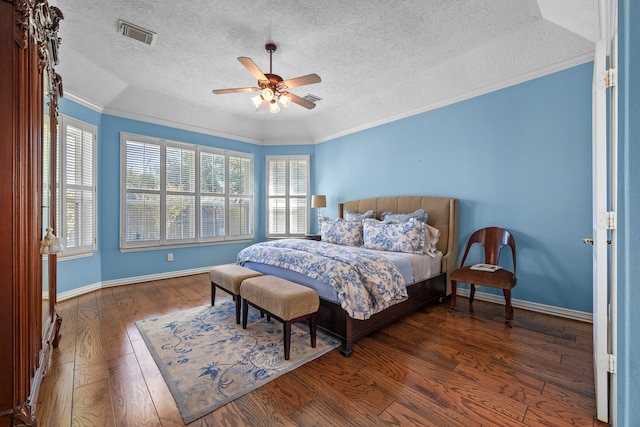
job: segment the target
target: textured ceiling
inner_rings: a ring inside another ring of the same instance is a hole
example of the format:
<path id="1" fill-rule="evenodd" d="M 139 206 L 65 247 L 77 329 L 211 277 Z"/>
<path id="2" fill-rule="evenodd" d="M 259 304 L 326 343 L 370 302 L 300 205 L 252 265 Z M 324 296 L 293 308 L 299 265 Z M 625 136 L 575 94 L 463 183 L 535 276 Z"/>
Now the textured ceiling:
<path id="1" fill-rule="evenodd" d="M 189 1 L 149 0 L 49 0 L 62 10 L 60 64 L 56 69 L 62 76 L 66 96 L 103 112 L 263 144 L 303 144 L 316 143 L 493 90 L 591 60 L 599 31 L 597 0 L 367 0 L 327 0 L 310 2 L 274 0 Z M 312 111 L 293 104 L 276 114 L 256 110 L 250 101 L 251 93 L 213 95 L 211 89 L 256 86 L 256 79 L 235 59 L 239 56 L 250 56 L 263 72 L 269 72 L 269 56 L 264 47 L 266 42 L 275 42 L 279 48 L 273 55 L 273 72 L 287 79 L 312 73 L 321 75 L 322 83 L 290 89 L 298 96 L 312 94 L 322 99 Z M 151 46 L 118 34 L 119 18 L 157 33 Z"/>

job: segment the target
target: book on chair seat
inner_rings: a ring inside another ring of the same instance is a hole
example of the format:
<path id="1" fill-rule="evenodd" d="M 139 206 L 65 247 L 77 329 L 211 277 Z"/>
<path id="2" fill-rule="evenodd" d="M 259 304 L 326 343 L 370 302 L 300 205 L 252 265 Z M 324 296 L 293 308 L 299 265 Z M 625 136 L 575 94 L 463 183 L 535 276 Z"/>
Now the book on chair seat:
<path id="1" fill-rule="evenodd" d="M 481 263 L 480 264 L 476 264 L 471 266 L 470 269 L 472 270 L 476 270 L 490 272 L 494 272 L 500 269 L 501 269 L 501 267 L 497 265 Z"/>

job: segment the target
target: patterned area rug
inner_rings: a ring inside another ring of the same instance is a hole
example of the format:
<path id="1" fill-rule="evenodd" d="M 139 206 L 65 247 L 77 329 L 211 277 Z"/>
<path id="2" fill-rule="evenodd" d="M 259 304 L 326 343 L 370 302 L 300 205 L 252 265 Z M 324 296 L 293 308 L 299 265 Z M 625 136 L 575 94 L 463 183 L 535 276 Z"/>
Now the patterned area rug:
<path id="1" fill-rule="evenodd" d="M 317 331 L 317 345 L 315 349 L 311 347 L 307 323 L 293 324 L 292 329 L 290 360 L 284 360 L 282 324 L 274 319 L 261 318 L 257 310 L 251 308 L 246 330 L 235 323 L 235 304 L 231 301 L 220 301 L 214 307 L 204 306 L 135 322 L 144 340 L 163 376 L 173 396 L 185 424 L 203 416 L 219 407 L 314 359 L 338 346 L 340 341 L 321 332 Z"/>

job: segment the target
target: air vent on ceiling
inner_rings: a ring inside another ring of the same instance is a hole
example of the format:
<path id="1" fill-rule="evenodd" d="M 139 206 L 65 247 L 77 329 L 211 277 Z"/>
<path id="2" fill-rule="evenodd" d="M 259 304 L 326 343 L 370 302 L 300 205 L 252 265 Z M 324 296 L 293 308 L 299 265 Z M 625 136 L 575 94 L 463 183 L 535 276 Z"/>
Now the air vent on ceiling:
<path id="1" fill-rule="evenodd" d="M 311 102 L 316 103 L 323 100 L 322 99 L 322 98 L 312 94 L 308 94 L 303 97 L 303 99 L 304 99 Z"/>
<path id="2" fill-rule="evenodd" d="M 118 24 L 119 32 L 123 35 L 145 43 L 150 45 L 154 42 L 156 33 L 131 23 L 122 20 L 118 20 Z"/>

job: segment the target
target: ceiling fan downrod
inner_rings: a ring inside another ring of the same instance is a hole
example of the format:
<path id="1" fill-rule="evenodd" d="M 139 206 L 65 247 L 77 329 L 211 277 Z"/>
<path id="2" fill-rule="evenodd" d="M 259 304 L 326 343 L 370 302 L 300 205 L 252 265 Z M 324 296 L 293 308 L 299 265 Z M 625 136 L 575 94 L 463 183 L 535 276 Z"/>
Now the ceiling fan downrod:
<path id="1" fill-rule="evenodd" d="M 264 46 L 268 53 L 269 51 L 270 59 L 270 63 L 269 74 L 272 74 L 272 53 L 276 51 L 277 50 L 277 46 L 273 43 L 268 43 Z"/>

